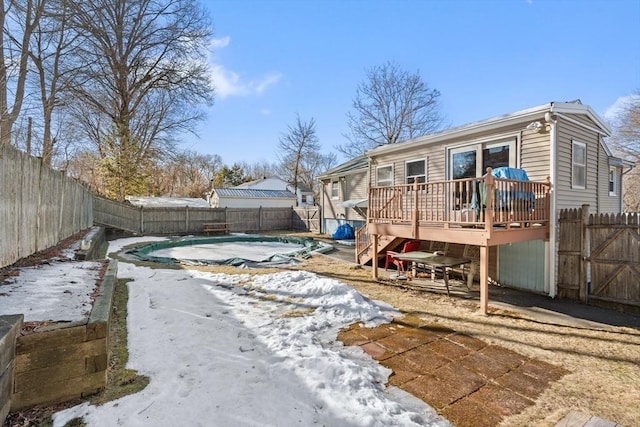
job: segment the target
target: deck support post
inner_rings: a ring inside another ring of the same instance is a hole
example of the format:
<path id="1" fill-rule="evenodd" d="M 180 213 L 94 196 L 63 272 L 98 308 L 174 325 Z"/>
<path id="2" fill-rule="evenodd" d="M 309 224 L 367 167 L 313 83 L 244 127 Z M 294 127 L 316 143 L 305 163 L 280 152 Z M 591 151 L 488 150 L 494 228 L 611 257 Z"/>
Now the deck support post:
<path id="1" fill-rule="evenodd" d="M 413 201 L 412 222 L 412 238 L 416 239 L 418 235 L 419 231 L 419 224 L 418 193 L 418 183 L 417 179 L 414 179 L 413 186 Z"/>
<path id="2" fill-rule="evenodd" d="M 378 279 L 378 238 L 379 238 L 378 234 L 373 234 L 373 247 L 372 268 L 372 275 L 373 279 Z"/>
<path id="3" fill-rule="evenodd" d="M 488 307 L 489 281 L 489 273 L 488 269 L 489 263 L 489 246 L 480 246 L 480 309 L 482 313 L 486 316 Z"/>

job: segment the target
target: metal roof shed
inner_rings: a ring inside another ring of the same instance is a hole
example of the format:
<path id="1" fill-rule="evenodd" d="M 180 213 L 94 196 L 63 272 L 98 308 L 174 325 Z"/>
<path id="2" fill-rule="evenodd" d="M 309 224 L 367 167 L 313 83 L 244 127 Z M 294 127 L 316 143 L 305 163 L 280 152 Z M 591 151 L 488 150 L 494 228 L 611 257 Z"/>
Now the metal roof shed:
<path id="1" fill-rule="evenodd" d="M 291 191 L 285 190 L 269 190 L 241 188 L 214 188 L 210 194 L 209 201 L 211 206 L 215 208 L 221 207 L 238 208 L 278 207 L 292 207 L 296 205 L 296 197 Z"/>

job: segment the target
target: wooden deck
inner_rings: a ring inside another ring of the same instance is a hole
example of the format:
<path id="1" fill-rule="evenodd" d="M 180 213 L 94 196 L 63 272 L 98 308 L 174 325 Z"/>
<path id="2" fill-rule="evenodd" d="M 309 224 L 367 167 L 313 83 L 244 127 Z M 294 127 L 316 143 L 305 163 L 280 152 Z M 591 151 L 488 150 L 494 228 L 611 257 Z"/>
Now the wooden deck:
<path id="1" fill-rule="evenodd" d="M 481 310 L 486 313 L 488 298 L 488 247 L 510 243 L 548 239 L 550 217 L 549 198 L 550 182 L 523 181 L 493 178 L 489 167 L 485 177 L 382 187 L 371 187 L 369 191 L 368 215 L 366 229 L 360 232 L 356 242 L 356 252 L 357 262 L 368 250 L 370 259 L 377 259 L 381 251 L 380 243 L 392 241 L 399 238 L 437 241 L 475 245 L 480 247 Z M 377 262 L 372 262 L 373 278 L 377 278 Z"/>

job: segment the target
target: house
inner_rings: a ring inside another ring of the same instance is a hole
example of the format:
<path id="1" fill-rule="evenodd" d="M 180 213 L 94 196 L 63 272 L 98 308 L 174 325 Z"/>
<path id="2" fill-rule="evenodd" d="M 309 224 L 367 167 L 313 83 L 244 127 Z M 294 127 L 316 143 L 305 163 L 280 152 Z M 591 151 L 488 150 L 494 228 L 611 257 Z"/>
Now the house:
<path id="1" fill-rule="evenodd" d="M 329 170 L 317 177 L 322 187 L 320 198 L 321 209 L 323 213 L 322 218 L 322 229 L 325 233 L 332 234 L 340 225 L 347 223 L 357 229 L 365 225 L 367 216 L 367 203 L 369 184 L 369 157 L 361 155 Z"/>
<path id="2" fill-rule="evenodd" d="M 299 183 L 297 188 L 294 189 L 295 186 L 276 176 L 271 177 L 266 177 L 241 184 L 235 187 L 236 188 L 271 190 L 287 190 L 295 193 L 297 206 L 301 207 L 314 205 L 314 197 L 312 189 L 311 189 L 303 184 Z"/>
<path id="3" fill-rule="evenodd" d="M 366 226 L 357 231 L 356 257 L 362 263 L 383 257 L 386 251 L 406 238 L 479 246 L 480 260 L 481 307 L 486 313 L 489 280 L 514 287 L 554 296 L 557 292 L 557 246 L 559 238 L 556 227 L 559 210 L 588 204 L 592 213 L 618 213 L 622 211 L 622 175 L 635 165 L 612 156 L 604 140 L 611 132 L 602 119 L 589 106 L 575 102 L 554 102 L 447 130 L 400 143 L 381 146 L 364 154 L 368 163 L 366 183 L 369 187 Z M 343 174 L 335 168 L 322 175 L 324 210 L 330 217 L 340 209 L 339 205 L 352 196 L 348 193 L 339 193 L 341 189 L 362 188 L 362 174 Z M 517 168 L 525 170 L 530 182 L 524 182 L 494 177 L 489 168 Z M 508 195 L 513 202 L 505 203 L 501 195 Z M 373 262 L 373 275 L 377 278 L 377 262 Z M 484 188 L 484 197 L 480 203 L 479 188 Z M 527 195 L 528 201 L 515 195 Z"/>
<path id="4" fill-rule="evenodd" d="M 278 190 L 245 188 L 237 188 L 213 188 L 208 196 L 208 200 L 211 207 L 218 208 L 247 208 L 270 207 L 294 207 L 296 204 L 296 196 L 290 190 Z"/>

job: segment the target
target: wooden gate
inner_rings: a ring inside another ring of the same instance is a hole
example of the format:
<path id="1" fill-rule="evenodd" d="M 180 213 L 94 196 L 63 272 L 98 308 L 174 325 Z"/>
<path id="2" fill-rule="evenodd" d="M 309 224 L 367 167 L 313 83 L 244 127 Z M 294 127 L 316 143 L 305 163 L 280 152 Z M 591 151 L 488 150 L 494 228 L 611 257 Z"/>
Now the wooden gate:
<path id="1" fill-rule="evenodd" d="M 558 293 L 560 297 L 579 299 L 586 303 L 615 306 L 616 308 L 633 307 L 632 311 L 640 311 L 640 213 L 588 215 L 589 205 L 584 205 L 581 209 L 563 210 L 560 214 L 559 246 L 558 251 Z"/>
<path id="2" fill-rule="evenodd" d="M 298 231 L 308 231 L 318 233 L 320 233 L 320 207 L 313 207 L 311 208 L 294 208 L 292 226 L 293 230 Z"/>
<path id="3" fill-rule="evenodd" d="M 590 264 L 591 276 L 591 285 L 588 291 L 588 298 L 592 300 L 633 305 L 640 307 L 640 226 L 638 220 L 638 213 L 628 214 L 590 216 L 588 226 L 590 249 L 587 260 Z"/>

